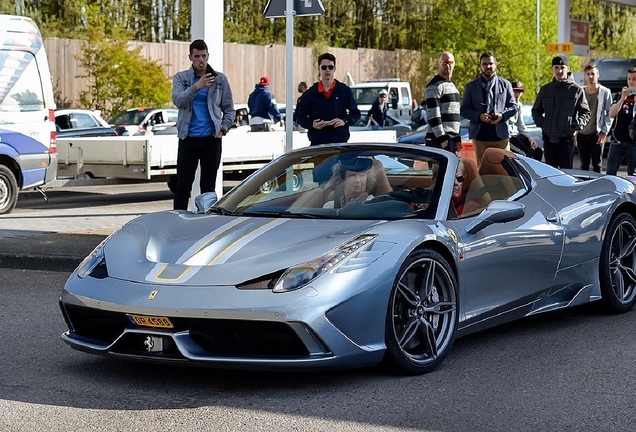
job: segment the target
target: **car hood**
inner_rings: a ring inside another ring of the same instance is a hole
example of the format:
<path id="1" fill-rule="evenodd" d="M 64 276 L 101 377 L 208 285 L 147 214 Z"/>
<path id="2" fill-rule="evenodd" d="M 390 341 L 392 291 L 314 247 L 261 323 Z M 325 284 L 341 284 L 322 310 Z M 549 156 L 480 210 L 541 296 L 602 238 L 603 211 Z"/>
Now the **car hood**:
<path id="1" fill-rule="evenodd" d="M 234 285 L 286 269 L 292 266 L 313 260 L 350 239 L 384 222 L 373 221 L 271 218 L 206 215 L 169 211 L 142 216 L 127 224 L 107 241 L 104 248 L 109 277 L 145 283 L 201 285 Z"/>

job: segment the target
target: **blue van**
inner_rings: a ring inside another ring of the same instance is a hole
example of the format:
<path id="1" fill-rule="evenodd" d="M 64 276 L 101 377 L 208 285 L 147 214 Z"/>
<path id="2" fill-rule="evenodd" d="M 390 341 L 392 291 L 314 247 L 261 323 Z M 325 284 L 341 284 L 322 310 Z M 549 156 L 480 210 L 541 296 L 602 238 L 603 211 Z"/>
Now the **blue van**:
<path id="1" fill-rule="evenodd" d="M 58 159 L 56 147 L 55 107 L 51 74 L 40 31 L 34 21 L 26 17 L 6 15 L 0 15 L 0 214 L 8 213 L 16 206 L 19 190 L 38 188 L 56 178 Z"/>

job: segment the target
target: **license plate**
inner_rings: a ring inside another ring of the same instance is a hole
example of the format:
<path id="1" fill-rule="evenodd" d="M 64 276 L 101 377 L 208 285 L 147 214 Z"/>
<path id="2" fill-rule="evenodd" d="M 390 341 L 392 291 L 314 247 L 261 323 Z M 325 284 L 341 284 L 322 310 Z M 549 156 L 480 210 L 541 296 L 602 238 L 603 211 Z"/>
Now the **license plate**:
<path id="1" fill-rule="evenodd" d="M 129 313 L 128 317 L 131 321 L 133 323 L 140 326 L 162 328 L 174 328 L 174 327 L 170 320 L 166 317 L 143 316 L 139 315 L 130 315 Z"/>

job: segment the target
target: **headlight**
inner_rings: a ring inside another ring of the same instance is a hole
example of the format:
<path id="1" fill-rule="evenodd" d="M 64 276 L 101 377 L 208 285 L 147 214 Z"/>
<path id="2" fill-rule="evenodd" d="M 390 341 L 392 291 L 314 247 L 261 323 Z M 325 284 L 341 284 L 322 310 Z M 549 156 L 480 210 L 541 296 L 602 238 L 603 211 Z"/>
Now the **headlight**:
<path id="1" fill-rule="evenodd" d="M 76 270 L 77 276 L 80 278 L 84 278 L 90 275 L 94 271 L 96 267 L 102 263 L 105 265 L 105 261 L 104 248 L 107 238 L 98 245 L 79 265 Z"/>
<path id="2" fill-rule="evenodd" d="M 351 255 L 367 248 L 376 235 L 362 235 L 346 242 L 317 259 L 288 269 L 278 280 L 273 288 L 273 292 L 278 293 L 286 292 L 298 289 L 308 284 L 322 274 L 337 265 L 341 263 Z"/>

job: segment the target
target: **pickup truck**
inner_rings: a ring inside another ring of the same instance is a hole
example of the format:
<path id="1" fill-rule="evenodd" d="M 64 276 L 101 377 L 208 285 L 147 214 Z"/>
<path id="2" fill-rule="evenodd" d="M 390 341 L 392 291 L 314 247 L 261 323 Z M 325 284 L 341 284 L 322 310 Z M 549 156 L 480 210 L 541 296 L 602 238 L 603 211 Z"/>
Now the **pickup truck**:
<path id="1" fill-rule="evenodd" d="M 393 79 L 387 79 L 383 80 L 377 80 L 365 81 L 350 85 L 359 108 L 363 115 L 367 114 L 373 103 L 378 97 L 380 90 L 387 90 L 389 97 L 389 107 L 388 112 L 392 117 L 401 121 L 407 124 L 411 124 L 411 115 L 413 111 L 413 98 L 411 90 L 410 83 Z"/>
<path id="2" fill-rule="evenodd" d="M 133 136 L 60 138 L 57 140 L 58 166 L 58 182 L 51 186 L 59 186 L 66 179 L 75 179 L 88 180 L 100 178 L 157 181 L 166 181 L 172 191 L 175 183 L 178 140 L 176 135 L 149 134 L 141 136 Z M 286 131 L 258 132 L 250 132 L 250 126 L 241 126 L 230 130 L 223 139 L 222 166 L 224 184 L 229 187 L 233 186 L 261 167 L 284 153 L 286 149 Z M 350 142 L 396 142 L 396 133 L 392 130 L 351 132 Z M 308 134 L 294 131 L 293 136 L 293 149 L 309 146 Z"/>

